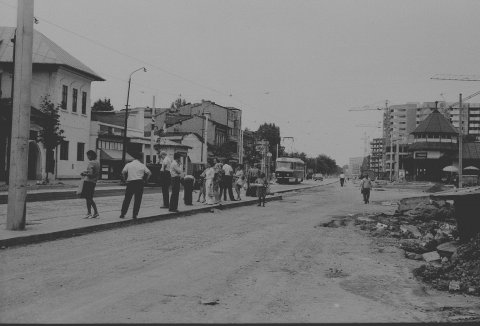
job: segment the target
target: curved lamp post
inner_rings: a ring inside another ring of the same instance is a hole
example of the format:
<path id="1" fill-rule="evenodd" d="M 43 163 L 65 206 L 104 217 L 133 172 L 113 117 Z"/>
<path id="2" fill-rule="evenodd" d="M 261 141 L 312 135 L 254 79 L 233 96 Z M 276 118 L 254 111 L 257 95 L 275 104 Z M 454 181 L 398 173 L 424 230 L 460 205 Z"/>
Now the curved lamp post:
<path id="1" fill-rule="evenodd" d="M 125 115 L 124 126 L 123 139 L 122 158 L 122 162 L 123 166 L 125 165 L 126 161 L 126 157 L 127 137 L 128 115 L 129 105 L 129 97 L 131 81 L 132 75 L 136 72 L 142 70 L 145 72 L 147 71 L 145 67 L 142 67 L 132 72 L 129 77 L 128 83 L 127 100 L 125 108 Z"/>

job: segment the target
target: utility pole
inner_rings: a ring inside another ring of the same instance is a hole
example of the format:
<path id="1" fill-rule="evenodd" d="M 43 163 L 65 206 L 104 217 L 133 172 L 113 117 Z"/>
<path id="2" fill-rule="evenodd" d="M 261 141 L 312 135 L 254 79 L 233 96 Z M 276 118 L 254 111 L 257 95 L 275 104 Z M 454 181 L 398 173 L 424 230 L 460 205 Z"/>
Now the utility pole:
<path id="1" fill-rule="evenodd" d="M 208 162 L 208 150 L 207 146 L 208 146 L 207 140 L 208 132 L 207 133 L 208 125 L 208 118 L 210 114 L 211 113 L 205 112 L 204 115 L 205 119 L 204 138 L 203 155 L 204 161 L 203 161 L 204 163 Z"/>
<path id="2" fill-rule="evenodd" d="M 15 79 L 12 113 L 11 146 L 9 177 L 9 186 L 7 216 L 7 222 L 6 226 L 8 230 L 21 230 L 25 229 L 26 219 L 26 192 L 28 164 L 31 96 L 32 66 L 33 30 L 34 6 L 34 0 L 19 0 L 17 11 L 17 25 L 15 39 L 14 79 Z"/>
<path id="3" fill-rule="evenodd" d="M 462 95 L 460 92 L 459 97 L 459 134 L 458 143 L 459 147 L 458 154 L 459 161 L 458 174 L 458 188 L 462 188 L 463 186 L 462 178 L 463 160 L 463 108 L 462 99 Z"/>
<path id="4" fill-rule="evenodd" d="M 153 97 L 153 100 L 151 112 L 151 125 L 150 144 L 150 160 L 153 165 L 154 162 L 153 158 L 154 156 L 154 140 L 155 120 L 155 94 Z"/>

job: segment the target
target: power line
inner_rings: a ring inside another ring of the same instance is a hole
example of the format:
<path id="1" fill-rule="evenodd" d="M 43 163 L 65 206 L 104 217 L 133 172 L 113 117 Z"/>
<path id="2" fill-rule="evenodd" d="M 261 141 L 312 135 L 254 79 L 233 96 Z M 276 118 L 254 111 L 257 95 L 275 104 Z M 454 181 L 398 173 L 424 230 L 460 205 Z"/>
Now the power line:
<path id="1" fill-rule="evenodd" d="M 253 108 L 259 110 L 254 106 L 249 104 L 230 94 L 225 93 L 212 87 L 200 83 L 167 70 L 161 67 L 148 62 L 144 60 L 122 52 L 112 47 L 95 40 L 76 32 L 64 27 L 49 20 L 39 16 L 35 16 L 35 19 L 40 19 L 45 22 L 66 32 L 74 35 L 78 37 L 86 40 L 96 45 L 111 51 L 117 54 L 137 61 L 143 64 L 159 70 L 165 73 L 200 87 L 211 91 L 224 96 L 232 98 L 236 101 L 248 107 Z M 17 7 L 8 4 L 0 0 L 0 3 L 12 8 L 16 8 Z"/>

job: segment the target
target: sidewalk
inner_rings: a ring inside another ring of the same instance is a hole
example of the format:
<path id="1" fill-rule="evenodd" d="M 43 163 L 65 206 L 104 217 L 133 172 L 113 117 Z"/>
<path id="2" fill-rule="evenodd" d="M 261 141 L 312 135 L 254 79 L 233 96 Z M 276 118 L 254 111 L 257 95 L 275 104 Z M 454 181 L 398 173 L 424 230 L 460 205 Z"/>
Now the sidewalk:
<path id="1" fill-rule="evenodd" d="M 7 205 L 0 205 L 0 248 L 12 246 L 29 244 L 69 237 L 136 224 L 181 217 L 204 212 L 209 212 L 213 209 L 224 209 L 256 204 L 257 199 L 253 197 L 245 197 L 243 192 L 242 200 L 233 202 L 228 200 L 216 205 L 207 205 L 196 202 L 198 192 L 193 193 L 193 206 L 186 206 L 183 202 L 183 191 L 180 195 L 178 213 L 169 212 L 168 209 L 160 209 L 162 202 L 161 190 L 158 189 L 157 193 L 144 194 L 140 211 L 137 220 L 132 219 L 133 198 L 125 219 L 119 218 L 123 195 L 94 198 L 101 216 L 96 219 L 83 219 L 86 213 L 85 199 L 69 199 L 27 203 L 27 218 L 26 229 L 22 231 L 13 231 L 5 229 L 7 210 Z M 273 196 L 267 196 L 267 201 L 282 200 L 280 193 L 312 188 L 337 182 L 337 179 L 318 182 L 308 182 L 298 185 L 272 185 Z"/>

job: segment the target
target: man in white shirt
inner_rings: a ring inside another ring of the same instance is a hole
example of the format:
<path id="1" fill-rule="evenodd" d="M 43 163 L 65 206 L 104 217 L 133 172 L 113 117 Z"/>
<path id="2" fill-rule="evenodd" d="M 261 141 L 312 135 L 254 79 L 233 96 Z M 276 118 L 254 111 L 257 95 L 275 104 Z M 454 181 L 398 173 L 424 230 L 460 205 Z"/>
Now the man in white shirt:
<path id="1" fill-rule="evenodd" d="M 233 168 L 228 164 L 228 160 L 225 160 L 223 165 L 222 168 L 224 172 L 223 177 L 223 189 L 222 189 L 224 200 L 225 202 L 227 199 L 227 190 L 228 188 L 229 198 L 230 196 L 230 201 L 235 201 L 235 199 L 233 193 L 232 185 L 233 177 Z"/>
<path id="2" fill-rule="evenodd" d="M 139 211 L 143 194 L 144 184 L 147 182 L 151 175 L 151 171 L 140 161 L 142 154 L 137 152 L 134 156 L 135 159 L 131 162 L 125 165 L 122 171 L 122 174 L 127 183 L 125 195 L 122 206 L 120 218 L 124 218 L 126 213 L 128 210 L 132 196 L 134 196 L 133 217 L 131 218 L 136 219 Z"/>
<path id="3" fill-rule="evenodd" d="M 345 180 L 345 176 L 343 172 L 340 174 L 340 182 L 342 188 L 344 185 Z"/>
<path id="4" fill-rule="evenodd" d="M 178 204 L 181 178 L 183 174 L 183 167 L 180 161 L 181 156 L 180 153 L 174 153 L 174 160 L 171 162 L 170 167 L 171 181 L 172 187 L 172 191 L 170 199 L 169 212 L 178 212 Z"/>
<path id="5" fill-rule="evenodd" d="M 169 190 L 171 183 L 171 179 L 170 168 L 172 160 L 171 159 L 167 154 L 165 151 L 161 151 L 159 155 L 161 166 L 160 174 L 162 191 L 163 200 L 163 204 L 160 208 L 169 208 Z"/>

